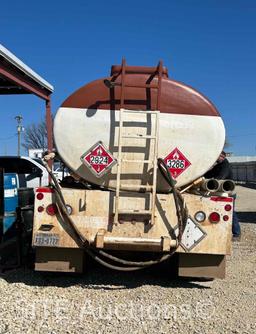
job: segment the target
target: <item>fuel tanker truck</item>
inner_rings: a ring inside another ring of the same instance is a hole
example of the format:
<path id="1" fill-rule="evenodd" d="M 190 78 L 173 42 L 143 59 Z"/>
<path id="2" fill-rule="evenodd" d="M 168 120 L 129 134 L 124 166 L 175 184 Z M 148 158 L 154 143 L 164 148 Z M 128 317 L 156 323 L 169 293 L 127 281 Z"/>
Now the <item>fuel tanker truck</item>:
<path id="1" fill-rule="evenodd" d="M 218 181 L 214 179 L 206 180 L 202 177 L 215 163 L 223 148 L 225 139 L 225 128 L 220 114 L 209 100 L 195 89 L 169 78 L 167 68 L 163 66 L 161 60 L 156 67 L 129 66 L 123 60 L 121 65 L 112 65 L 110 76 L 92 81 L 71 94 L 60 106 L 54 120 L 54 137 L 56 152 L 72 173 L 61 185 L 47 166 L 52 179 L 50 186 L 37 188 L 36 193 L 32 244 L 36 251 L 35 271 L 83 272 L 89 256 L 107 268 L 123 271 L 140 270 L 166 261 L 175 268 L 179 276 L 221 278 L 225 277 L 225 258 L 230 252 L 233 199 L 230 195 L 235 185 L 229 180 Z M 54 153 L 48 152 L 45 157 L 45 164 L 54 158 Z"/>

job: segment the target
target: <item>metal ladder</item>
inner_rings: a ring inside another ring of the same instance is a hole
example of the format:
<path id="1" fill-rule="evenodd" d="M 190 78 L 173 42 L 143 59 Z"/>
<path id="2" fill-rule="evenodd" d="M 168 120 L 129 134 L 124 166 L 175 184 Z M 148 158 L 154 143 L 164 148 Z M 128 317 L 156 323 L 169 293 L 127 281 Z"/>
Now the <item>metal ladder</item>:
<path id="1" fill-rule="evenodd" d="M 114 224 L 117 225 L 119 221 L 119 214 L 140 215 L 146 215 L 151 217 L 151 225 L 154 225 L 155 221 L 156 186 L 157 180 L 157 167 L 158 147 L 159 117 L 162 76 L 163 68 L 161 60 L 156 69 L 156 73 L 158 73 L 158 84 L 156 85 L 147 84 L 143 85 L 125 85 L 125 71 L 126 63 L 124 59 L 122 60 L 121 79 L 121 97 L 120 101 L 119 124 L 118 149 L 117 180 L 115 202 L 115 207 Z M 123 108 L 124 105 L 125 87 L 144 88 L 152 88 L 157 89 L 157 110 L 144 111 L 132 110 Z M 152 164 L 153 168 L 153 183 L 149 185 L 137 185 L 139 186 L 121 183 L 122 162 L 129 163 L 135 163 Z M 141 135 L 135 134 L 123 135 L 124 114 L 149 114 L 154 115 L 155 119 L 154 130 L 153 134 L 151 128 L 151 135 Z M 149 210 L 120 210 L 120 192 L 123 188 L 135 191 L 139 189 L 150 190 L 151 194 L 151 201 Z M 125 145 L 123 140 L 132 138 L 148 140 L 153 143 L 153 156 L 147 160 L 123 159 L 122 154 L 122 149 Z"/>

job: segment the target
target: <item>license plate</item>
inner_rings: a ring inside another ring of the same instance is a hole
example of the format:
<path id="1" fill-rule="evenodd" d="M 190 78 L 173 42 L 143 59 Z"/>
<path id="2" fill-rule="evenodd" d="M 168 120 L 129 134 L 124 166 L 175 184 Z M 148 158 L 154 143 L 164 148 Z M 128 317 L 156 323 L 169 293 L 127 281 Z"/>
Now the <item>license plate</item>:
<path id="1" fill-rule="evenodd" d="M 34 245 L 37 246 L 50 246 L 48 247 L 58 246 L 59 242 L 59 235 L 55 234 L 51 234 L 39 233 L 35 235 L 34 241 Z"/>

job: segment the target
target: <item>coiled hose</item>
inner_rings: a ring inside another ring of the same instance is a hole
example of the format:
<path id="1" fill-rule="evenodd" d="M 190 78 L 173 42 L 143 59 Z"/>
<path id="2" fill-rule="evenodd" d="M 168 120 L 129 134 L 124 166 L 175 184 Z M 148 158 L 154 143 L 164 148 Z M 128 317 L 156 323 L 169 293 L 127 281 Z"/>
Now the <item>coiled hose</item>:
<path id="1" fill-rule="evenodd" d="M 161 173 L 170 186 L 173 192 L 178 219 L 179 233 L 177 239 L 177 246 L 170 253 L 163 255 L 159 259 L 144 261 L 128 261 L 112 255 L 102 250 L 89 248 L 91 243 L 80 233 L 67 211 L 65 200 L 63 196 L 61 188 L 58 182 L 47 163 L 48 160 L 53 159 L 54 155 L 52 153 L 44 156 L 44 164 L 52 180 L 55 191 L 57 205 L 63 220 L 67 222 L 77 242 L 95 261 L 108 268 L 120 271 L 136 271 L 160 263 L 169 259 L 175 252 L 179 245 L 187 218 L 187 211 L 184 200 L 175 187 L 174 181 L 169 172 L 168 168 L 162 159 L 158 159 L 158 166 Z M 101 258 L 101 256 L 117 263 L 119 265 L 114 265 Z"/>

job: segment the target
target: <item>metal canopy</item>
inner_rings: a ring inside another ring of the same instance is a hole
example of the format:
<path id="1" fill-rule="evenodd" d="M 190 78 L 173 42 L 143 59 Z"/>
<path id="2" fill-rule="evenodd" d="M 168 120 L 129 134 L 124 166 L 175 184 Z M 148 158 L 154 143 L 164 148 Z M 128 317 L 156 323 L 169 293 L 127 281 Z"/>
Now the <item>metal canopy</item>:
<path id="1" fill-rule="evenodd" d="M 53 93 L 54 87 L 35 72 L 18 58 L 2 45 L 0 43 L 0 95 L 7 94 L 33 94 L 45 100 L 46 102 L 46 120 L 47 128 L 48 150 L 51 151 L 53 147 L 52 122 L 50 100 L 51 93 Z"/>
<path id="2" fill-rule="evenodd" d="M 46 100 L 47 100 L 54 89 L 52 85 L 50 84 L 19 59 L 2 45 L 0 43 L 0 94 L 34 94 Z"/>

